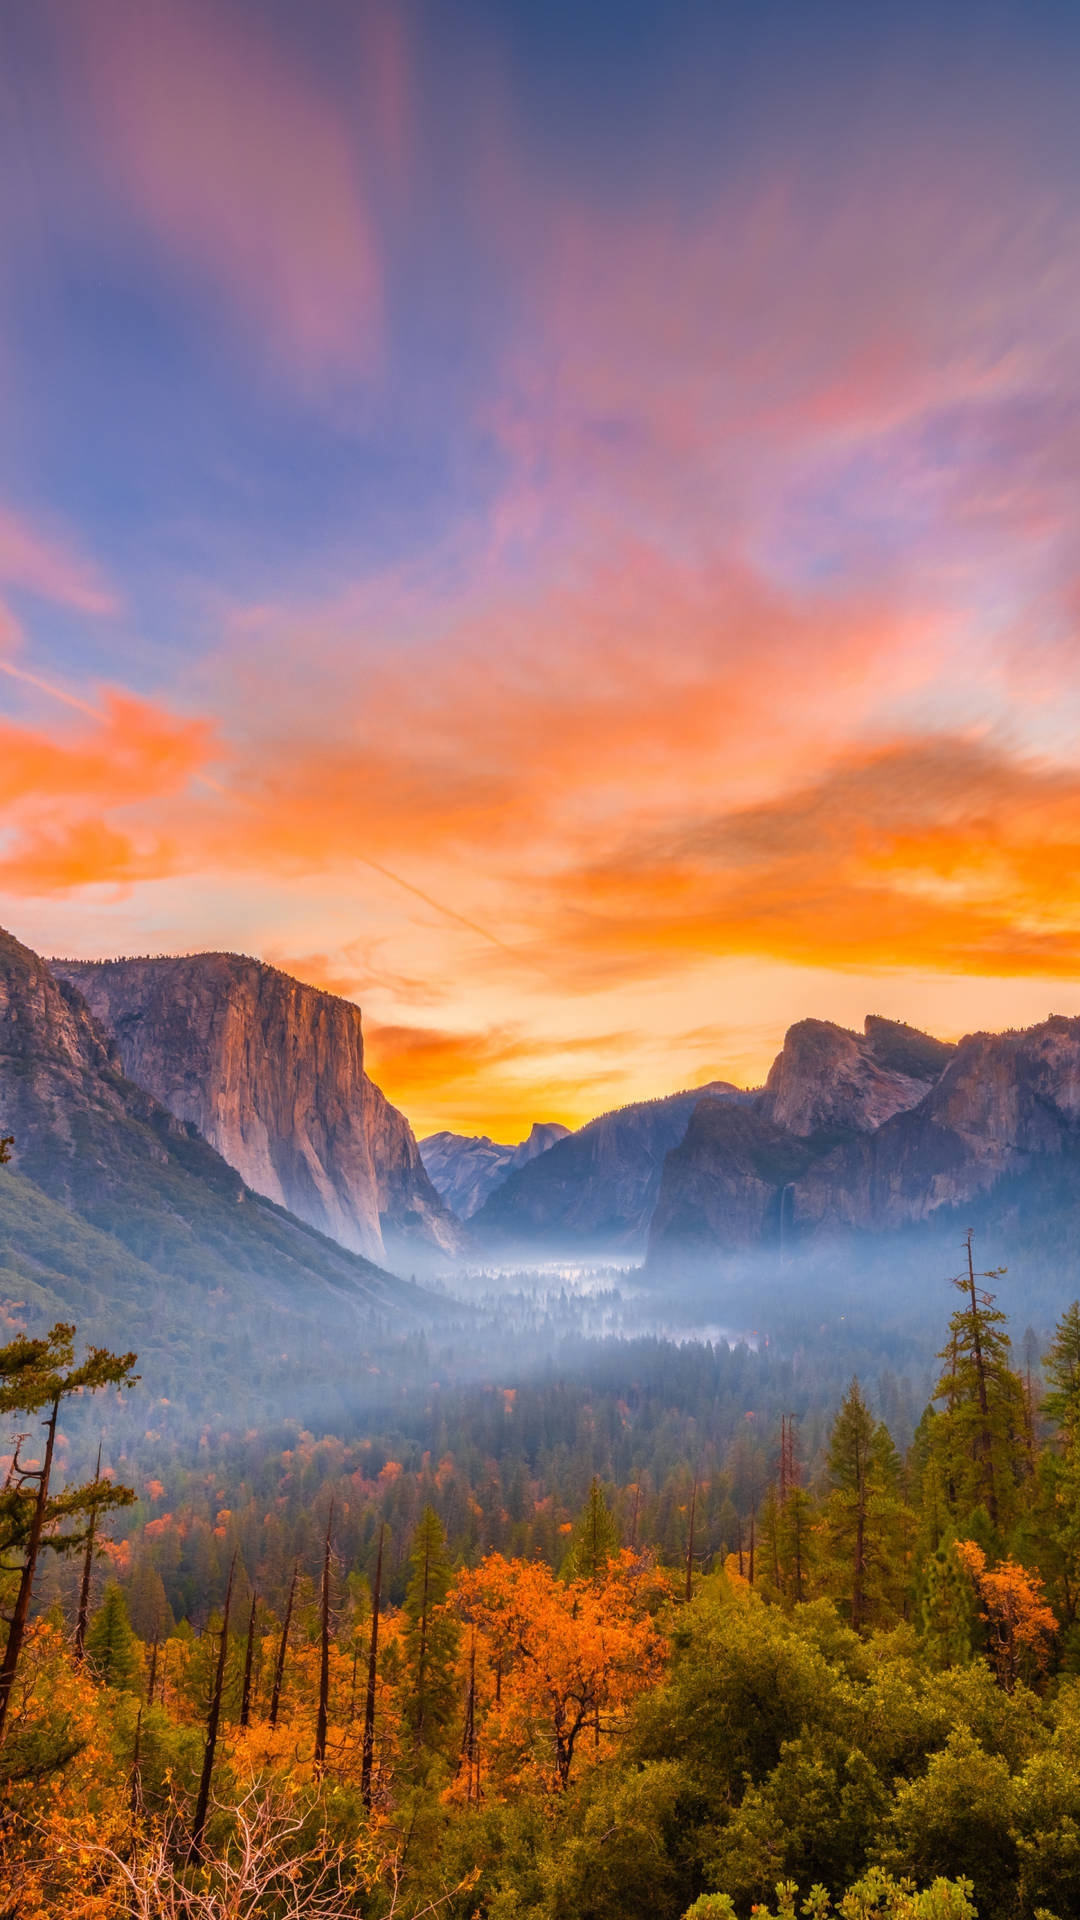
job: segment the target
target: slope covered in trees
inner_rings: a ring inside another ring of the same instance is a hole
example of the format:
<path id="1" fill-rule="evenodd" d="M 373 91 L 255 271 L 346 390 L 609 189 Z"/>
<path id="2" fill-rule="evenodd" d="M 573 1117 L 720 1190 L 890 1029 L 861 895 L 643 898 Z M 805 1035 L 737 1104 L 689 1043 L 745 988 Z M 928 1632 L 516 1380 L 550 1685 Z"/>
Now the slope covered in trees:
<path id="1" fill-rule="evenodd" d="M 14 1913 L 183 1914 L 490 1916 L 490 1920 L 713 1920 L 752 1913 L 894 1916 L 894 1920 L 1064 1920 L 1080 1906 L 1080 1468 L 1080 1305 L 1062 1315 L 1043 1355 L 1014 1353 L 993 1287 L 966 1259 L 930 1402 L 901 1449 L 855 1379 L 830 1417 L 770 1419 L 766 1433 L 733 1437 L 724 1456 L 672 1443 L 668 1474 L 623 1481 L 585 1472 L 595 1408 L 580 1407 L 579 1446 L 535 1450 L 532 1473 L 495 1489 L 481 1429 L 459 1456 L 420 1456 L 411 1468 L 368 1445 L 303 1439 L 244 1481 L 230 1479 L 224 1453 L 184 1481 L 142 1480 L 135 1504 L 108 1517 L 108 1472 L 71 1494 L 67 1549 L 35 1556 L 34 1605 L 16 1660 L 0 1768 L 4 1870 Z M 27 1372 L 25 1339 L 0 1353 L 6 1410 L 56 1408 L 40 1354 Z M 36 1481 L 0 1510 L 8 1584 L 24 1584 Z M 514 1424 L 520 1400 L 511 1389 L 492 1397 L 489 1418 Z"/>

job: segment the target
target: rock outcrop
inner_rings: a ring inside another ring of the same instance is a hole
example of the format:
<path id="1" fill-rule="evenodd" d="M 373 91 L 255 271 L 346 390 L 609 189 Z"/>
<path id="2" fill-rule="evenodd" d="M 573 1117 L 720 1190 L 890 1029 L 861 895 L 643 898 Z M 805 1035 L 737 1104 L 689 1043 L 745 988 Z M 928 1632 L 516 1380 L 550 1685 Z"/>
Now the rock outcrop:
<path id="1" fill-rule="evenodd" d="M 667 1157 L 650 1235 L 650 1261 L 663 1265 L 690 1251 L 718 1253 L 808 1239 L 847 1228 L 876 1233 L 917 1225 L 955 1208 L 984 1203 L 1036 1172 L 1044 1193 L 1058 1167 L 1071 1191 L 1080 1173 L 1080 1019 L 1053 1018 L 1027 1031 L 971 1035 L 952 1048 L 894 1024 L 868 1019 L 865 1038 L 810 1021 L 792 1029 L 754 1112 L 730 1115 L 730 1124 L 704 1106 L 694 1113 L 681 1146 Z"/>
<path id="2" fill-rule="evenodd" d="M 298 982 L 271 966 L 235 955 L 210 953 L 177 958 L 51 963 L 54 976 L 78 990 L 113 1041 L 125 1074 L 181 1120 L 198 1129 L 252 1190 L 273 1200 L 343 1245 L 370 1258 L 407 1261 L 432 1250 L 452 1251 L 461 1231 L 430 1184 L 409 1125 L 365 1074 L 361 1013 L 354 1003 Z"/>
<path id="3" fill-rule="evenodd" d="M 534 1123 L 526 1139 L 513 1145 L 497 1143 L 487 1136 L 465 1136 L 446 1130 L 420 1140 L 419 1147 L 426 1171 L 440 1196 L 460 1219 L 469 1220 L 510 1173 L 526 1165 L 570 1133 L 570 1129 L 558 1123 Z"/>
<path id="4" fill-rule="evenodd" d="M 727 1083 L 719 1083 L 619 1109 L 589 1122 L 507 1177 L 475 1214 L 471 1224 L 476 1237 L 494 1250 L 507 1247 L 526 1253 L 558 1253 L 584 1249 L 615 1254 L 641 1251 L 658 1193 L 665 1156 L 682 1138 L 691 1114 L 703 1101 L 743 1103 L 749 1097 Z"/>
<path id="5" fill-rule="evenodd" d="M 944 1069 L 953 1052 L 952 1047 L 900 1024 L 869 1016 L 862 1035 L 825 1021 L 806 1019 L 791 1027 L 767 1080 L 760 1109 L 774 1124 L 802 1137 L 848 1131 L 872 1132 L 895 1114 L 916 1106 Z"/>

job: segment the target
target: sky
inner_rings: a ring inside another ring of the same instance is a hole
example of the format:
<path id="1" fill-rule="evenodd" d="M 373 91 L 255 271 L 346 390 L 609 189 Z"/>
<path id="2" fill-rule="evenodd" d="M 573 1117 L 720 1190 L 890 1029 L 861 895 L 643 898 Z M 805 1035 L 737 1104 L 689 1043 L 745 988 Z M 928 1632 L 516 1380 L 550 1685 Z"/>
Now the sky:
<path id="1" fill-rule="evenodd" d="M 422 1133 L 444 1126 L 505 1138 L 718 1077 L 758 1084 L 792 1020 L 901 1017 L 949 1037 L 1080 1010 L 1080 10 L 1071 5 L 591 0 L 318 0 L 39 0 L 0 9 L 0 923 L 45 954 L 245 951 L 360 1002 L 370 1071 Z"/>

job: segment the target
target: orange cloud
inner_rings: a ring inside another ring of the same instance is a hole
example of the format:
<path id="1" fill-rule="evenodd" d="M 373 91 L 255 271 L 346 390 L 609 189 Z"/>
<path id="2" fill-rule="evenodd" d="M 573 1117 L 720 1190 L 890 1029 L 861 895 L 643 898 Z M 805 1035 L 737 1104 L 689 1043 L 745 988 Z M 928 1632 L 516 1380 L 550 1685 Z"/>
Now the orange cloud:
<path id="1" fill-rule="evenodd" d="M 575 1125 L 625 1098 L 626 1071 L 615 1064 L 630 1046 L 633 1036 L 624 1032 L 538 1040 L 508 1026 L 469 1032 L 365 1020 L 367 1070 L 392 1101 L 407 1113 L 418 1135 L 449 1125 L 472 1129 L 478 1112 L 495 1138 L 518 1140 L 538 1118 Z"/>
<path id="2" fill-rule="evenodd" d="M 764 804 L 681 821 L 561 880 L 549 910 L 560 926 L 567 971 L 641 976 L 669 970 L 678 957 L 752 955 L 829 968 L 926 968 L 955 973 L 1061 976 L 1080 963 L 1080 777 L 963 737 L 913 740 L 847 754 L 814 782 Z"/>
<path id="3" fill-rule="evenodd" d="M 4 830 L 0 863 L 0 887 L 16 895 L 59 895 L 91 883 L 125 884 L 175 871 L 181 858 L 171 837 L 150 820 L 148 808 L 185 793 L 193 777 L 200 775 L 211 753 L 212 730 L 204 721 L 179 718 L 134 697 L 110 690 L 100 712 L 84 708 L 85 717 L 56 734 L 0 720 L 0 822 Z"/>

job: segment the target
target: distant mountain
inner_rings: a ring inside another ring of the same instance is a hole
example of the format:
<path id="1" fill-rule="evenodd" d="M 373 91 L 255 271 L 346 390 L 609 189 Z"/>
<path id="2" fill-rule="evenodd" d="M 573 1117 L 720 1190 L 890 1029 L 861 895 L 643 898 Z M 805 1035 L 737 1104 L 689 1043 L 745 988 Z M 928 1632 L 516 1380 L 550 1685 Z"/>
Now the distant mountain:
<path id="1" fill-rule="evenodd" d="M 204 953 L 178 958 L 51 962 L 54 977 L 76 988 L 116 1043 L 124 1073 L 181 1120 L 193 1124 L 249 1186 L 356 1252 L 406 1268 L 458 1250 L 462 1231 L 430 1182 L 410 1126 L 365 1073 L 361 1010 L 352 1002 L 299 982 L 263 962 L 228 954 Z"/>
<path id="2" fill-rule="evenodd" d="M 0 1132 L 15 1135 L 12 1165 L 0 1170 L 0 1310 L 8 1321 L 61 1317 L 75 1320 L 82 1336 L 139 1349 L 142 1372 L 153 1377 L 156 1391 L 199 1398 L 227 1384 L 232 1406 L 239 1406 L 283 1362 L 334 1365 L 343 1351 L 354 1353 L 372 1325 L 412 1325 L 435 1305 L 429 1297 L 340 1246 L 253 1192 L 202 1137 L 124 1075 L 117 1048 L 70 981 L 57 978 L 40 957 L 0 931 Z"/>
<path id="3" fill-rule="evenodd" d="M 1028 1242 L 1036 1231 L 1057 1232 L 1045 1217 L 1048 1194 L 1073 1211 L 1080 1188 L 1080 1020 L 1055 1017 L 1026 1031 L 971 1035 L 953 1048 L 907 1028 L 869 1018 L 863 1036 L 812 1021 L 791 1029 L 763 1093 L 749 1112 L 727 1116 L 705 1102 L 693 1113 L 682 1143 L 668 1155 L 650 1231 L 649 1260 L 653 1266 L 675 1265 L 687 1256 L 804 1243 L 825 1234 L 851 1230 L 877 1234 L 945 1219 L 958 1209 L 977 1209 L 981 1221 L 1018 1220 Z"/>
<path id="4" fill-rule="evenodd" d="M 659 1188 L 665 1155 L 681 1140 L 692 1112 L 702 1103 L 743 1103 L 750 1097 L 725 1081 L 648 1102 L 633 1104 L 597 1118 L 556 1143 L 525 1166 L 509 1174 L 472 1217 L 471 1225 L 477 1242 L 494 1250 L 510 1247 L 527 1252 L 571 1252 L 577 1249 L 609 1253 L 641 1251 Z"/>
<path id="5" fill-rule="evenodd" d="M 468 1220 L 510 1173 L 526 1165 L 569 1134 L 570 1130 L 559 1123 L 534 1123 L 526 1139 L 514 1145 L 497 1144 L 487 1136 L 466 1136 L 447 1131 L 439 1132 L 420 1140 L 419 1147 L 424 1166 L 437 1192 L 460 1219 Z"/>

